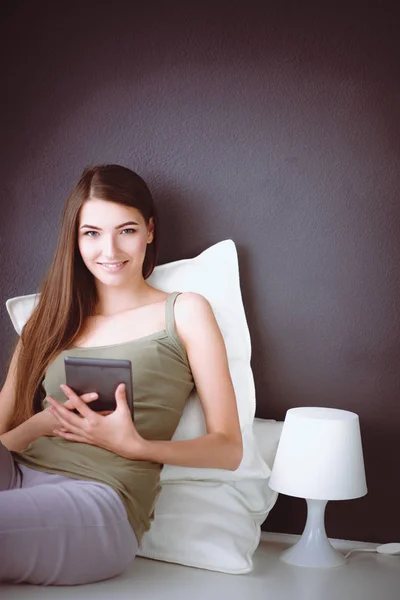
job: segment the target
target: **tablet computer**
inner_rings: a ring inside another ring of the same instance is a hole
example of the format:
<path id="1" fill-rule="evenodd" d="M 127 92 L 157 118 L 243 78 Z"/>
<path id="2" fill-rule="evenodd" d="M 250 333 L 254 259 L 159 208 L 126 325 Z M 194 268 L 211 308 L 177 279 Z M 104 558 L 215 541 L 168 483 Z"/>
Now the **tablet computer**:
<path id="1" fill-rule="evenodd" d="M 113 411 L 116 407 L 115 393 L 116 389 L 120 383 L 125 383 L 127 402 L 131 412 L 132 418 L 134 418 L 133 407 L 133 399 L 132 368 L 130 360 L 101 358 L 77 357 L 67 357 L 64 358 L 66 380 L 66 384 L 79 396 L 86 393 L 96 392 L 99 397 L 87 405 L 94 411 Z"/>

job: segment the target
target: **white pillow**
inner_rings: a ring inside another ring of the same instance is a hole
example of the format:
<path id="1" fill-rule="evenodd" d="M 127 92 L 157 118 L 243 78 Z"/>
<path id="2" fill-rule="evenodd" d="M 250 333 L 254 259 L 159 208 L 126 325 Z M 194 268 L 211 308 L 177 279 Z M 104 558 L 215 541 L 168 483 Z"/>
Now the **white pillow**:
<path id="1" fill-rule="evenodd" d="M 266 419 L 255 418 L 253 424 L 253 433 L 256 439 L 257 446 L 262 456 L 262 457 L 269 467 L 272 470 L 283 426 L 283 421 L 278 421 L 270 419 L 266 420 Z"/>
<path id="2" fill-rule="evenodd" d="M 149 531 L 145 535 L 138 553 L 140 556 L 233 574 L 245 574 L 252 570 L 252 556 L 259 543 L 261 525 L 276 502 L 278 494 L 269 488 L 268 479 L 245 479 L 235 482 L 195 481 L 191 480 L 172 482 L 164 482 L 156 506 L 156 516 Z M 255 418 L 253 424 L 253 432 L 264 459 L 271 468 L 274 461 L 283 423 L 272 420 L 266 420 Z"/>
<path id="3" fill-rule="evenodd" d="M 243 459 L 239 468 L 235 471 L 216 469 L 191 468 L 166 465 L 161 474 L 162 491 L 156 505 L 155 518 L 150 529 L 142 539 L 139 555 L 204 568 L 233 573 L 248 572 L 252 567 L 251 557 L 259 541 L 261 525 L 276 499 L 268 490 L 269 467 L 260 454 L 253 433 L 255 406 L 254 382 L 250 364 L 251 349 L 250 338 L 241 296 L 236 248 L 232 240 L 225 240 L 209 248 L 196 257 L 158 266 L 148 280 L 150 284 L 167 292 L 178 291 L 190 291 L 202 294 L 209 300 L 225 341 L 231 375 L 235 391 L 243 440 Z M 189 439 L 206 433 L 203 412 L 195 390 L 188 401 L 173 440 Z M 20 333 L 37 300 L 37 294 L 9 299 L 6 305 L 16 331 Z M 240 544 L 236 532 L 236 523 L 241 520 Z M 184 506 L 177 510 L 177 493 Z M 210 525 L 216 520 L 219 524 L 219 528 Z M 204 521 L 210 524 L 208 530 L 204 525 Z"/>

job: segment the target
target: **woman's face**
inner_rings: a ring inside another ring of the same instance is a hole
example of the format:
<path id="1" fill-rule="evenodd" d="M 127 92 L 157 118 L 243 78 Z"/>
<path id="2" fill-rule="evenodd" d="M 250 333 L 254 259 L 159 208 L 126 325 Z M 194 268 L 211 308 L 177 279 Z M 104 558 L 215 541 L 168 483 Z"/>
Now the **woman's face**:
<path id="1" fill-rule="evenodd" d="M 135 277 L 142 276 L 142 267 L 148 243 L 152 242 L 154 228 L 152 218 L 148 226 L 139 210 L 110 201 L 94 198 L 85 202 L 81 208 L 78 226 L 78 245 L 84 264 L 97 280 L 107 286 L 120 286 Z"/>

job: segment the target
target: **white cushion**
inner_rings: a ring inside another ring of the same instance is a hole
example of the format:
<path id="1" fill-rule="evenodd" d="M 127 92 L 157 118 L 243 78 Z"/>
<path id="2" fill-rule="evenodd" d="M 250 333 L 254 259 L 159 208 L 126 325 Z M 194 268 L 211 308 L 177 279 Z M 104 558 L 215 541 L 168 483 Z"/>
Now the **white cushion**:
<path id="1" fill-rule="evenodd" d="M 257 446 L 263 459 L 269 467 L 272 470 L 283 426 L 283 421 L 278 421 L 270 419 L 266 420 L 265 419 L 255 418 L 253 424 L 253 433 L 256 439 Z"/>
<path id="2" fill-rule="evenodd" d="M 30 295 L 20 296 L 9 299 L 6 302 L 6 307 L 14 327 L 19 336 L 21 334 L 23 327 L 33 311 L 35 305 L 39 298 L 39 294 L 32 294 Z"/>
<path id="3" fill-rule="evenodd" d="M 232 240 L 225 240 L 209 248 L 196 257 L 158 266 L 148 280 L 150 284 L 164 291 L 190 291 L 202 294 L 209 300 L 225 341 L 231 375 L 235 391 L 244 446 L 243 459 L 239 468 L 235 471 L 218 469 L 192 468 L 165 465 L 161 475 L 162 490 L 156 505 L 155 518 L 150 529 L 142 539 L 139 555 L 232 573 L 247 572 L 252 568 L 252 555 L 259 541 L 260 527 L 276 499 L 268 487 L 270 468 L 260 454 L 253 432 L 255 409 L 255 397 L 254 382 L 250 364 L 251 351 L 250 338 L 241 296 L 236 248 Z M 189 439 L 206 433 L 203 414 L 198 396 L 194 390 L 188 401 L 173 440 Z M 9 299 L 6 305 L 16 331 L 20 333 L 37 300 L 37 294 Z M 240 520 L 240 535 L 236 530 Z"/>
<path id="4" fill-rule="evenodd" d="M 268 479 L 245 479 L 234 482 L 202 482 L 191 480 L 172 482 L 164 482 L 156 506 L 156 516 L 149 532 L 145 534 L 138 554 L 142 556 L 232 574 L 243 574 L 251 571 L 253 565 L 252 558 L 254 551 L 258 545 L 261 531 L 260 526 L 276 502 L 278 494 L 269 488 Z M 255 418 L 253 424 L 254 435 L 264 460 L 272 467 L 274 461 L 283 423 L 272 420 L 266 420 Z"/>

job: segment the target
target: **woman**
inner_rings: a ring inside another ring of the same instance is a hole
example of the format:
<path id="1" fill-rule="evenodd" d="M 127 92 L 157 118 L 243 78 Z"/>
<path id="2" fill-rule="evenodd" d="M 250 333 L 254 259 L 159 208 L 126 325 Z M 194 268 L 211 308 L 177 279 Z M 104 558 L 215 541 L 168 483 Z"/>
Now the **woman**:
<path id="1" fill-rule="evenodd" d="M 142 537 L 149 528 L 160 489 L 160 473 L 163 464 L 236 470 L 242 459 L 242 443 L 236 403 L 223 340 L 208 300 L 195 293 L 166 293 L 146 283 L 156 263 L 158 231 L 152 196 L 145 182 L 133 171 L 115 164 L 86 168 L 65 205 L 57 251 L 35 310 L 25 327 L 13 356 L 0 399 L 0 581 L 23 582 L 47 585 L 72 585 L 92 582 L 118 575 L 131 563 Z M 134 395 L 134 423 L 129 409 L 122 383 L 115 392 L 116 408 L 112 413 L 96 413 L 89 407 L 96 394 L 77 395 L 65 385 L 64 356 L 123 358 L 131 360 Z M 205 415 L 207 434 L 189 441 L 171 441 L 193 384 L 198 392 Z"/>

